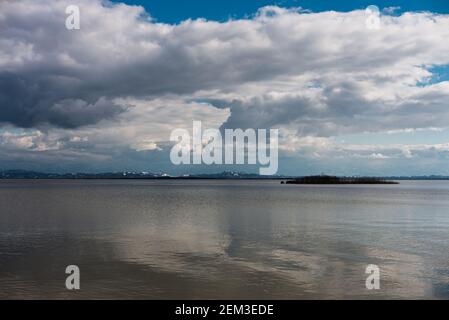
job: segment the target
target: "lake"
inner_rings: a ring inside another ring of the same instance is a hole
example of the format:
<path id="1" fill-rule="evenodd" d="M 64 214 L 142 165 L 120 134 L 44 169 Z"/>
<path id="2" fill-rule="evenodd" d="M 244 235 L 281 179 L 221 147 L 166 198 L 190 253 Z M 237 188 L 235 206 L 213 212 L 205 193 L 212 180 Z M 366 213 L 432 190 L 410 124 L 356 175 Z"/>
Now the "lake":
<path id="1" fill-rule="evenodd" d="M 413 298 L 449 299 L 449 181 L 403 181 L 398 185 L 281 185 L 279 181 L 247 180 L 0 180 L 0 299 L 35 298 L 68 299 L 94 298 L 145 299 L 397 299 Z M 78 265 L 81 276 L 81 290 L 70 291 L 65 288 L 65 270 L 68 265 Z M 380 268 L 380 290 L 369 290 L 365 288 L 366 268 L 371 263 Z"/>

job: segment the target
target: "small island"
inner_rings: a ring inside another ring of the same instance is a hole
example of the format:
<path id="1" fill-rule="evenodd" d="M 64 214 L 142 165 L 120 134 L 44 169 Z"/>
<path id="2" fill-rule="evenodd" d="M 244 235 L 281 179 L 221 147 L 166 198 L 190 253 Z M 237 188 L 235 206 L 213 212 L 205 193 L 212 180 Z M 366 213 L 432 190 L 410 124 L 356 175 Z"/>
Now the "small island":
<path id="1" fill-rule="evenodd" d="M 311 176 L 301 177 L 290 180 L 285 181 L 281 181 L 281 184 L 399 184 L 398 182 L 386 180 L 382 178 L 370 177 L 340 177 L 334 176 L 321 175 L 317 176 Z"/>

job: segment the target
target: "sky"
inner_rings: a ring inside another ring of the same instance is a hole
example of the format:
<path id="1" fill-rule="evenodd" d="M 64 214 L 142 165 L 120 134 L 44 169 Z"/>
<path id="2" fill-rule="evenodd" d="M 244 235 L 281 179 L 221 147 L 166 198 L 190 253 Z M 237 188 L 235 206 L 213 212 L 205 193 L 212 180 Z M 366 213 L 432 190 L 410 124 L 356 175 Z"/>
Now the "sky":
<path id="1" fill-rule="evenodd" d="M 379 9 L 390 8 L 395 8 L 396 15 L 408 11 L 426 11 L 438 13 L 449 13 L 449 6 L 446 1 L 436 0 L 423 1 L 409 0 L 376 1 L 348 0 L 339 1 L 295 0 L 281 0 L 277 1 L 267 0 L 230 0 L 226 1 L 192 0 L 188 1 L 178 0 L 128 0 L 124 1 L 114 1 L 134 5 L 142 5 L 157 22 L 176 23 L 189 19 L 205 18 L 205 19 L 224 22 L 231 18 L 238 19 L 253 15 L 260 8 L 266 6 L 278 6 L 286 8 L 295 8 L 299 7 L 314 12 L 334 11 L 347 12 L 355 10 L 363 10 L 370 5 L 376 5 Z"/>
<path id="2" fill-rule="evenodd" d="M 204 127 L 222 129 L 279 129 L 279 174 L 300 175 L 322 173 L 344 175 L 404 175 L 449 174 L 449 3 L 445 1 L 281 1 L 251 0 L 206 1 L 156 0 L 150 1 L 19 0 L 0 2 L 0 154 L 0 170 L 19 169 L 58 172 L 148 171 L 175 174 L 219 172 L 226 170 L 257 172 L 257 166 L 173 165 L 170 160 L 170 133 L 177 128 L 191 128 L 193 121 L 202 121 Z M 68 30 L 65 26 L 67 6 L 76 4 L 80 9 L 80 30 Z M 372 17 L 365 9 L 371 4 L 379 8 L 379 24 L 373 27 L 368 23 Z"/>

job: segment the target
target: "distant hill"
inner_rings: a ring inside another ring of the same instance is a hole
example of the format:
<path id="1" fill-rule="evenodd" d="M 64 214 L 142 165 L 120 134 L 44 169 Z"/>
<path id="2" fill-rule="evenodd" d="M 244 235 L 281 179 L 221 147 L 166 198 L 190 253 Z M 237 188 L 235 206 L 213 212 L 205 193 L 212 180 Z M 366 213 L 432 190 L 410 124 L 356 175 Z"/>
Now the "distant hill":
<path id="1" fill-rule="evenodd" d="M 286 184 L 398 184 L 398 182 L 387 180 L 382 178 L 366 177 L 342 177 L 323 175 L 318 176 L 310 176 L 297 178 L 280 182 Z"/>

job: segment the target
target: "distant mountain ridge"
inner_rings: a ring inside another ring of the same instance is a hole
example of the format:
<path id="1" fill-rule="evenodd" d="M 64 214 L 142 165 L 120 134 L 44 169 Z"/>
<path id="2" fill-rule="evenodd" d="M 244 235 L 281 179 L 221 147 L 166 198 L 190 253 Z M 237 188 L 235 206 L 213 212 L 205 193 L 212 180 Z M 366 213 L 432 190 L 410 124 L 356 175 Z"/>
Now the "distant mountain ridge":
<path id="1" fill-rule="evenodd" d="M 137 172 L 129 172 L 131 171 L 119 172 L 89 173 L 48 173 L 24 170 L 7 170 L 3 171 L 0 171 L 0 179 L 289 179 L 302 178 L 306 176 L 289 176 L 285 175 L 263 176 L 256 174 L 242 172 L 224 171 L 219 173 L 205 174 L 197 174 L 173 176 L 165 173 Z M 449 176 L 437 175 L 425 175 L 423 176 L 383 176 L 375 177 L 390 180 L 449 180 Z M 361 177 L 359 176 L 345 176 L 348 178 Z"/>
<path id="2" fill-rule="evenodd" d="M 47 173 L 23 170 L 7 170 L 5 171 L 0 171 L 0 179 L 268 179 L 275 179 L 290 178 L 287 176 L 261 176 L 257 174 L 253 174 L 241 172 L 225 171 L 220 173 L 204 174 L 198 174 L 174 176 L 164 173 L 138 172 L 124 171 L 126 172 L 84 173 Z"/>

